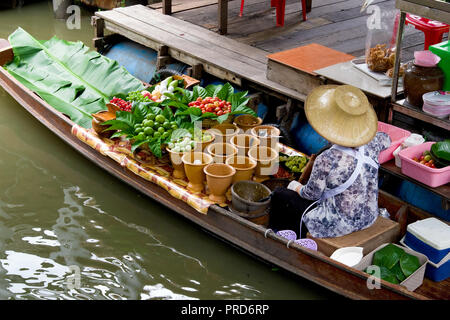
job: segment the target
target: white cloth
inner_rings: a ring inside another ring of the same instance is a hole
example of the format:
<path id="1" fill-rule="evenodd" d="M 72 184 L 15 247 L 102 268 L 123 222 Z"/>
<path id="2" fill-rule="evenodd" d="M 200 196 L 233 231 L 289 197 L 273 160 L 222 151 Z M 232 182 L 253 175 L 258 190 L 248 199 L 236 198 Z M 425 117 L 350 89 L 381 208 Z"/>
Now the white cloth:
<path id="1" fill-rule="evenodd" d="M 297 181 L 294 180 L 290 182 L 287 188 L 294 191 L 298 192 L 299 191 L 299 187 L 303 186 L 302 184 Z"/>

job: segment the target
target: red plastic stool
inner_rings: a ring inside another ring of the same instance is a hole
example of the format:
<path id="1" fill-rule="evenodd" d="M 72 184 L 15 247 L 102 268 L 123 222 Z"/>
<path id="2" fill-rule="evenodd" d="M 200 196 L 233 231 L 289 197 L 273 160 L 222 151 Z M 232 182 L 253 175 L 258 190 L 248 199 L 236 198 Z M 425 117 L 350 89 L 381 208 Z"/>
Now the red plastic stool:
<path id="1" fill-rule="evenodd" d="M 442 42 L 443 34 L 449 32 L 449 25 L 438 21 L 432 20 L 415 15 L 410 14 L 406 14 L 405 25 L 410 24 L 414 26 L 418 30 L 422 31 L 425 37 L 424 46 L 424 50 L 428 50 L 429 46 Z M 395 43 L 395 40 L 397 32 L 399 17 L 399 15 L 397 15 L 395 23 L 393 38 L 391 42 L 391 45 Z"/>
<path id="2" fill-rule="evenodd" d="M 286 0 L 271 0 L 271 7 L 275 7 L 276 9 L 276 16 L 277 26 L 284 26 L 285 8 Z M 306 0 L 301 0 L 302 2 L 302 11 L 303 21 L 306 21 L 307 17 L 306 16 Z M 242 17 L 243 13 L 243 9 L 245 0 L 241 0 L 241 3 L 240 12 L 239 16 Z"/>

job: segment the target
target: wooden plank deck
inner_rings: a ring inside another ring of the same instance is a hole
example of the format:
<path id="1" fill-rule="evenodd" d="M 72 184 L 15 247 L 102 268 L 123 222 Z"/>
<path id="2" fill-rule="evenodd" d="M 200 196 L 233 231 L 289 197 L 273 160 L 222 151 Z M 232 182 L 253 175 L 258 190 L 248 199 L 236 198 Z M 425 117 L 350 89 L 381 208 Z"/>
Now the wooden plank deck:
<path id="1" fill-rule="evenodd" d="M 214 32 L 176 18 L 171 16 L 163 15 L 157 11 L 144 6 L 137 5 L 106 11 L 95 12 L 96 16 L 104 20 L 104 26 L 109 32 L 117 33 L 143 45 L 157 50 L 162 46 L 167 46 L 169 55 L 175 59 L 192 66 L 202 64 L 205 71 L 220 78 L 227 80 L 238 85 L 242 85 L 244 81 L 275 93 L 284 98 L 291 98 L 301 101 L 305 101 L 305 95 L 285 87 L 266 78 L 267 58 L 267 52 L 218 35 Z"/>
<path id="2" fill-rule="evenodd" d="M 271 53 L 289 49 L 314 42 L 356 56 L 364 56 L 367 30 L 366 23 L 369 16 L 367 12 L 360 13 L 363 0 L 312 0 L 312 12 L 307 14 L 308 20 L 302 21 L 301 17 L 301 0 L 286 0 L 286 8 L 285 23 L 284 27 L 275 27 L 275 9 L 270 7 L 269 0 L 245 0 L 244 16 L 239 18 L 240 0 L 230 0 L 228 14 L 229 18 L 228 25 L 228 37 Z M 213 31 L 217 31 L 217 3 L 193 8 L 174 13 L 173 16 L 203 27 Z M 424 38 L 423 33 L 407 26 L 403 42 L 404 46 L 402 53 L 404 59 L 412 59 L 414 51 L 423 48 Z M 396 0 L 375 0 L 372 4 L 378 5 L 384 9 L 394 9 Z"/>

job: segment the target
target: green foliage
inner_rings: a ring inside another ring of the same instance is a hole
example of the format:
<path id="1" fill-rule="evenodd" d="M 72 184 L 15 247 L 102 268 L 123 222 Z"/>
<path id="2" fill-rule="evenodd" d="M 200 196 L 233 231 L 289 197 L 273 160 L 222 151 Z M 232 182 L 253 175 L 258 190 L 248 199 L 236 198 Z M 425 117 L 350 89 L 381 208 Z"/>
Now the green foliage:
<path id="1" fill-rule="evenodd" d="M 47 41 L 39 41 L 19 27 L 15 32 L 11 34 L 8 38 L 13 48 L 14 54 L 14 60 L 5 66 L 9 73 L 25 86 L 36 93 L 44 100 L 57 110 L 69 116 L 72 121 L 86 128 L 90 128 L 92 120 L 91 114 L 106 109 L 106 105 L 112 96 L 125 96 L 128 92 L 143 89 L 142 82 L 135 78 L 116 62 L 94 51 L 90 51 L 82 42 L 68 42 L 54 37 Z"/>
<path id="2" fill-rule="evenodd" d="M 162 105 L 177 107 L 176 117 L 190 118 L 191 122 L 200 121 L 206 119 L 214 119 L 221 123 L 227 120 L 230 115 L 245 114 L 256 116 L 256 114 L 251 108 L 247 107 L 249 100 L 247 91 L 234 93 L 236 92 L 229 82 L 222 85 L 209 85 L 204 88 L 198 85 L 194 87 L 192 91 L 181 88 L 177 88 L 173 94 L 164 94 L 169 98 L 162 102 Z M 203 98 L 210 97 L 217 97 L 222 100 L 230 102 L 232 106 L 231 112 L 218 116 L 216 114 L 207 112 L 202 114 L 201 109 L 194 107 L 188 107 L 189 103 L 194 101 L 199 97 Z"/>
<path id="3" fill-rule="evenodd" d="M 380 269 L 380 278 L 394 284 L 399 284 L 415 272 L 420 266 L 419 259 L 415 256 L 407 253 L 402 249 L 392 244 L 389 244 L 376 252 L 373 257 L 372 264 L 378 266 Z M 367 272 L 366 268 L 365 272 Z"/>

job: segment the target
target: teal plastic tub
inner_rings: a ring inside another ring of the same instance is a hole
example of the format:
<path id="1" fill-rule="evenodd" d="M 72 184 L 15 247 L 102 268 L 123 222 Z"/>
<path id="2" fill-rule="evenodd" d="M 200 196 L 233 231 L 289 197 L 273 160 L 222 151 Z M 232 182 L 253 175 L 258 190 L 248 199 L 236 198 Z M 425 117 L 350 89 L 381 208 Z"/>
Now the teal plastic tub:
<path id="1" fill-rule="evenodd" d="M 442 70 L 444 72 L 445 78 L 443 90 L 446 91 L 450 91 L 450 45 L 449 41 L 445 41 L 435 45 L 429 46 L 429 50 L 433 53 L 437 55 L 441 58 L 441 60 L 438 64 L 438 65 Z"/>

